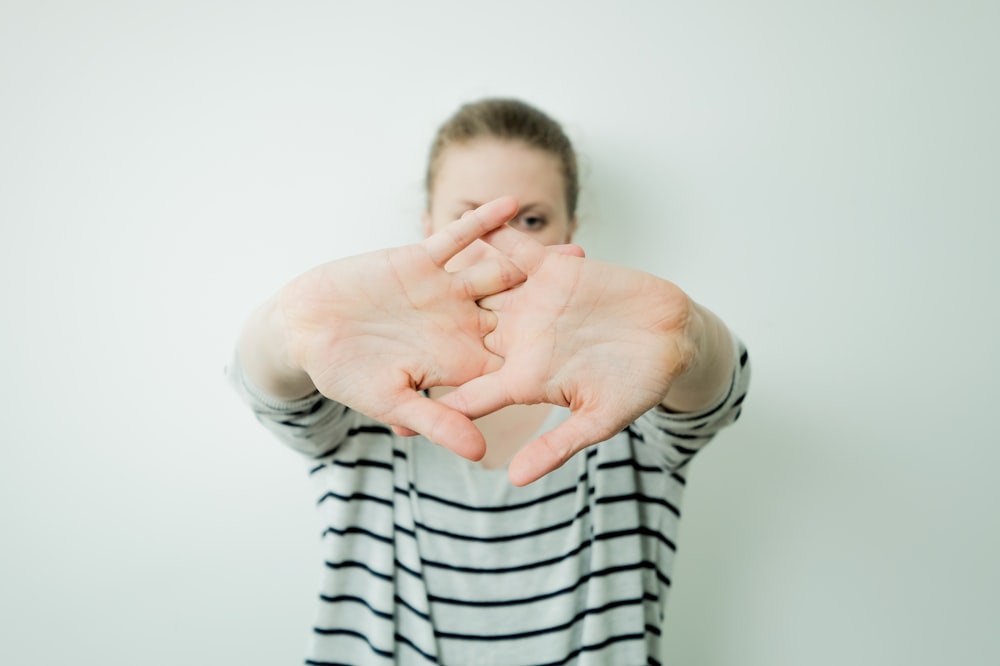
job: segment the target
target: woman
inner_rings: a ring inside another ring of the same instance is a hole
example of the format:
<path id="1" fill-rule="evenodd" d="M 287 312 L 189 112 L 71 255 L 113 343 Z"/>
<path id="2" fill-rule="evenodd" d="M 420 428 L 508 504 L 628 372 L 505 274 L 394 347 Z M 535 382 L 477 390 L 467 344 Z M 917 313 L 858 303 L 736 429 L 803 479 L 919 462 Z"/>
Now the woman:
<path id="1" fill-rule="evenodd" d="M 489 99 L 464 106 L 440 128 L 431 151 L 427 176 L 426 239 L 421 243 L 334 261 L 302 274 L 254 313 L 243 331 L 231 375 L 261 421 L 294 448 L 313 458 L 310 469 L 324 526 L 325 564 L 319 607 L 306 664 L 657 664 L 664 605 L 669 588 L 686 463 L 717 431 L 737 419 L 750 374 L 745 351 L 720 320 L 670 283 L 648 274 L 587 259 L 572 240 L 578 191 L 576 161 L 570 143 L 556 121 L 521 101 Z"/>

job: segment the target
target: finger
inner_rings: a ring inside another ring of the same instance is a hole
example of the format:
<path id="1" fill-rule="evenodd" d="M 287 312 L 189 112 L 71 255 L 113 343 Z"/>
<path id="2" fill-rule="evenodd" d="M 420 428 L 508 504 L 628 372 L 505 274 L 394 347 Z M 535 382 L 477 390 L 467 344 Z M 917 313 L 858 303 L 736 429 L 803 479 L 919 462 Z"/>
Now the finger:
<path id="1" fill-rule="evenodd" d="M 497 355 L 498 358 L 503 358 L 505 355 L 503 350 L 504 338 L 501 331 L 495 330 L 483 336 L 483 345 L 490 353 Z"/>
<path id="2" fill-rule="evenodd" d="M 484 339 L 484 345 L 490 353 L 486 356 L 480 372 L 480 376 L 485 375 L 499 371 L 503 366 L 505 361 L 503 357 L 490 350 L 485 343 L 485 337 Z"/>
<path id="3" fill-rule="evenodd" d="M 516 294 L 517 286 L 510 290 L 506 290 L 477 300 L 479 307 L 487 311 L 496 312 L 501 312 L 508 307 L 510 300 Z"/>
<path id="4" fill-rule="evenodd" d="M 565 464 L 574 454 L 587 447 L 607 439 L 614 434 L 587 417 L 579 414 L 573 414 L 560 425 L 525 445 L 515 456 L 510 463 L 508 472 L 511 483 L 518 486 L 523 486 L 535 481 Z"/>
<path id="5" fill-rule="evenodd" d="M 578 245 L 570 243 L 571 244 L 563 244 L 547 246 L 546 250 L 554 253 L 581 258 L 585 258 L 586 256 L 584 249 Z"/>
<path id="6" fill-rule="evenodd" d="M 516 214 L 518 203 L 511 197 L 501 197 L 485 204 L 474 210 L 466 212 L 460 219 L 447 225 L 444 229 L 430 236 L 422 242 L 432 261 L 442 267 L 455 255 L 474 241 L 507 222 Z"/>
<path id="7" fill-rule="evenodd" d="M 403 437 L 412 437 L 420 434 L 415 431 L 405 427 L 401 426 L 391 426 L 392 431 L 397 435 Z"/>
<path id="8" fill-rule="evenodd" d="M 469 418 L 441 403 L 414 392 L 411 397 L 402 401 L 385 420 L 396 424 L 395 428 L 399 428 L 422 434 L 431 441 L 451 450 L 459 455 L 474 461 L 480 460 L 485 453 L 486 448 L 485 439 Z"/>
<path id="9" fill-rule="evenodd" d="M 503 355 L 497 350 L 503 341 L 497 331 L 499 319 L 495 313 L 480 308 L 480 337 L 482 338 L 483 346 L 489 354 L 485 355 L 483 363 L 477 376 L 483 376 L 496 372 L 503 367 L 505 360 Z"/>
<path id="10" fill-rule="evenodd" d="M 503 256 L 498 256 L 485 259 L 454 274 L 465 294 L 472 300 L 477 300 L 483 297 L 503 291 L 524 282 L 527 276 L 509 259 Z"/>
<path id="11" fill-rule="evenodd" d="M 479 307 L 478 311 L 479 315 L 479 333 L 480 337 L 483 337 L 495 330 L 499 322 L 498 316 L 491 310 Z"/>
<path id="12" fill-rule="evenodd" d="M 517 267 L 530 276 L 540 266 L 546 255 L 546 247 L 527 235 L 509 226 L 505 225 L 484 235 L 482 239 L 506 256 L 510 258 Z"/>
<path id="13" fill-rule="evenodd" d="M 515 402 L 504 388 L 503 370 L 478 377 L 467 382 L 439 399 L 440 403 L 457 411 L 471 419 L 475 419 L 498 410 Z"/>

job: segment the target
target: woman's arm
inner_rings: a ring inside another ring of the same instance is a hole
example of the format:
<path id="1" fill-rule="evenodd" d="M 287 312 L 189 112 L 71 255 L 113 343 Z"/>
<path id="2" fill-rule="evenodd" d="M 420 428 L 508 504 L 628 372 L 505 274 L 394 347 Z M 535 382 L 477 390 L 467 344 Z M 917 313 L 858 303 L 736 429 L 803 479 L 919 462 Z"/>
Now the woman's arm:
<path id="1" fill-rule="evenodd" d="M 502 359 L 483 348 L 482 338 L 497 325 L 495 315 L 478 307 L 477 300 L 520 284 L 526 276 L 507 259 L 498 255 L 453 274 L 443 267 L 458 252 L 488 232 L 506 223 L 516 211 L 516 201 L 506 198 L 492 201 L 419 243 L 342 259 L 318 266 L 293 280 L 250 316 L 241 335 L 238 349 L 244 374 L 250 383 L 279 399 L 297 399 L 318 390 L 323 395 L 383 423 L 416 431 L 464 456 L 478 460 L 485 451 L 485 441 L 471 421 L 460 413 L 422 395 L 419 391 L 437 385 L 457 385 L 501 367 Z"/>

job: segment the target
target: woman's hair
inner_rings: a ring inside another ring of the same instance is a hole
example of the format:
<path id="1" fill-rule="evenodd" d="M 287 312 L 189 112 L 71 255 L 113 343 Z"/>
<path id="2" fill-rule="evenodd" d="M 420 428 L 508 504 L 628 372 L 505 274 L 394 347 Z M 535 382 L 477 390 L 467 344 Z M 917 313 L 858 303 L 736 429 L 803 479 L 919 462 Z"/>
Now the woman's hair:
<path id="1" fill-rule="evenodd" d="M 538 109 L 517 99 L 487 98 L 464 105 L 439 128 L 432 143 L 428 162 L 425 186 L 429 201 L 442 154 L 449 145 L 467 143 L 480 138 L 490 138 L 517 141 L 555 156 L 560 162 L 564 185 L 568 214 L 571 219 L 575 215 L 579 194 L 579 181 L 576 155 L 572 145 L 559 123 Z"/>

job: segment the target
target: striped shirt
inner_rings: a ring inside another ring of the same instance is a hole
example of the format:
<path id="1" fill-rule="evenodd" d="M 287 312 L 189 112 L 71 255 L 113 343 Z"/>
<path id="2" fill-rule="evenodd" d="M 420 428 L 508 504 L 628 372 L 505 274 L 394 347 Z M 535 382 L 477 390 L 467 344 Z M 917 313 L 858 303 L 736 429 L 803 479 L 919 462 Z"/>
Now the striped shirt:
<path id="1" fill-rule="evenodd" d="M 291 403 L 274 400 L 248 383 L 235 362 L 229 373 L 260 421 L 293 448 L 306 455 L 323 527 L 323 572 L 316 619 L 307 649 L 306 664 L 499 666 L 577 664 L 627 666 L 659 663 L 661 629 L 674 558 L 686 468 L 693 455 L 722 428 L 738 418 L 750 377 L 746 349 L 737 342 L 738 359 L 729 391 L 720 403 L 699 414 L 671 414 L 655 407 L 613 438 L 582 451 L 556 471 L 521 489 L 509 484 L 505 469 L 487 470 L 421 438 L 398 438 L 389 428 L 318 394 Z M 541 429 L 549 430 L 569 414 L 557 406 Z"/>

